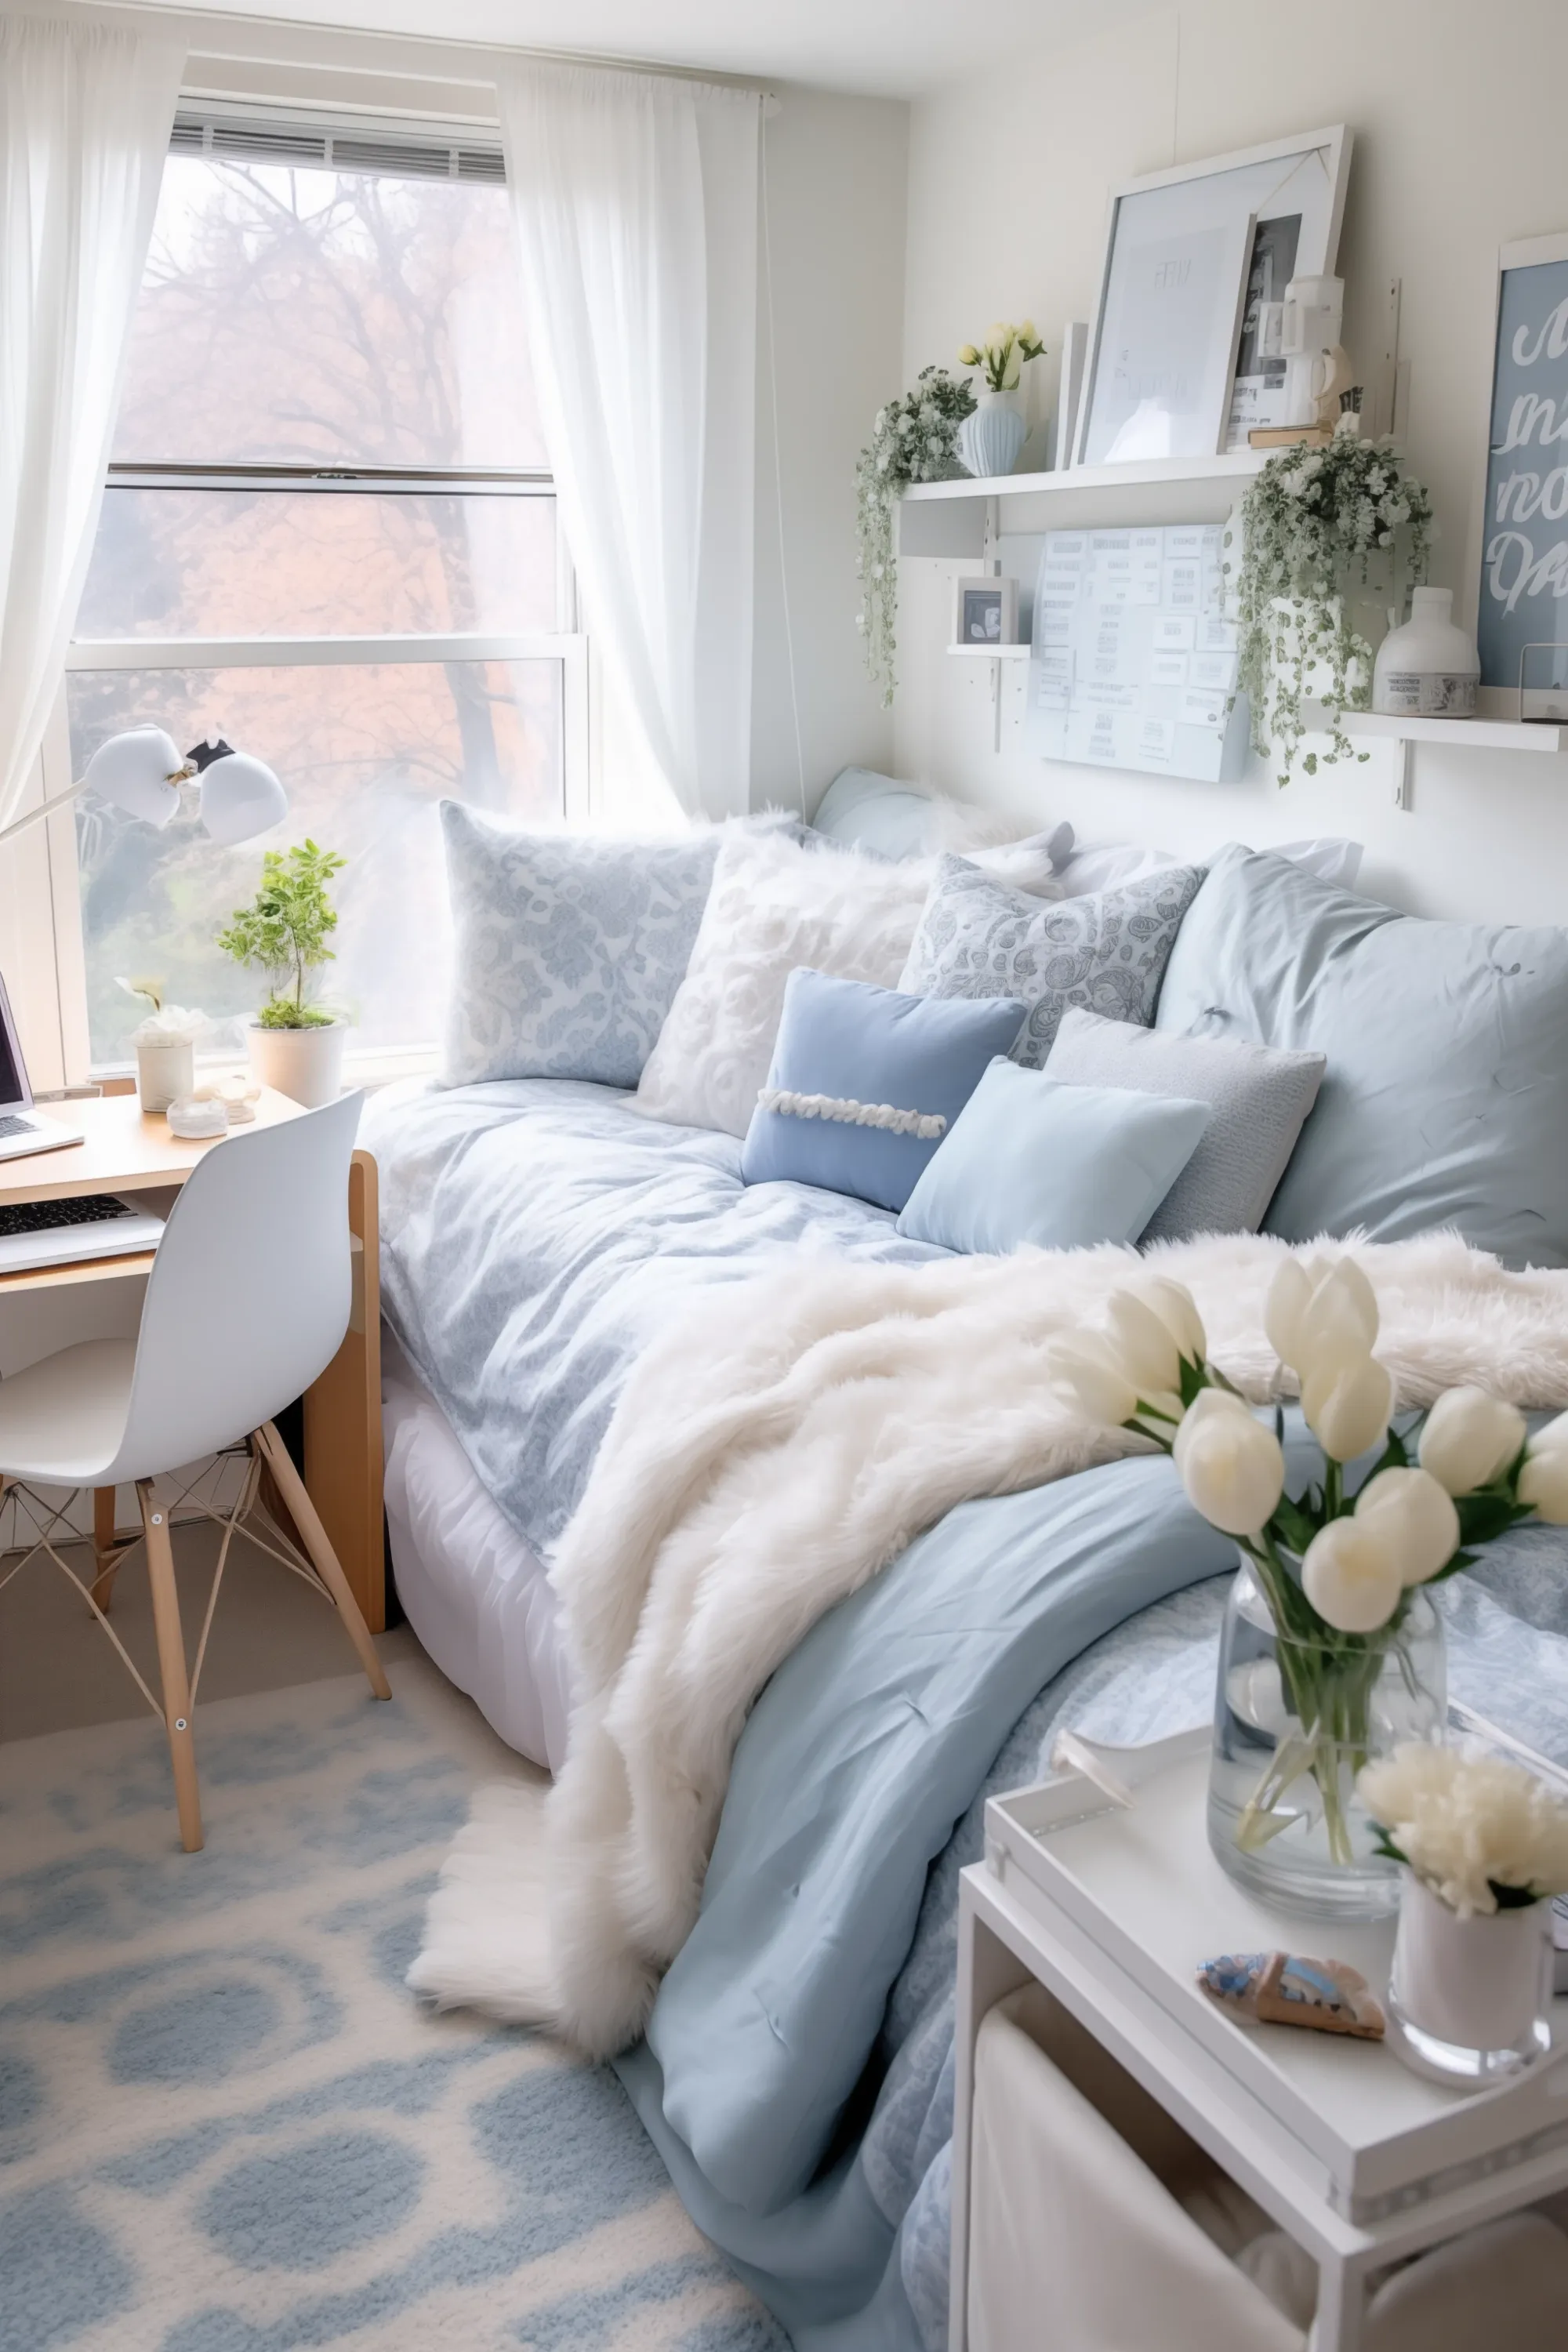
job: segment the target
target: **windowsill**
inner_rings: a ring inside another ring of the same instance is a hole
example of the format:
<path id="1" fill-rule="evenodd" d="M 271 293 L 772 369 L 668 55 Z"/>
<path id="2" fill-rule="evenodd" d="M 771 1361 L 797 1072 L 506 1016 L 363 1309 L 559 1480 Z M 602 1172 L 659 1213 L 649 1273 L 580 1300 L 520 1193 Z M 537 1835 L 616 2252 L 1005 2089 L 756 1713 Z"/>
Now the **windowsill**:
<path id="1" fill-rule="evenodd" d="M 407 1079 L 434 1078 L 439 1056 L 434 1045 L 416 1047 L 351 1050 L 344 1053 L 343 1072 L 344 1083 L 371 1091 Z M 232 1075 L 248 1076 L 249 1065 L 243 1055 L 229 1055 L 197 1058 L 195 1076 L 198 1085 L 216 1082 Z M 90 1073 L 89 1085 L 121 1091 L 135 1085 L 137 1068 L 132 1061 L 94 1066 Z"/>

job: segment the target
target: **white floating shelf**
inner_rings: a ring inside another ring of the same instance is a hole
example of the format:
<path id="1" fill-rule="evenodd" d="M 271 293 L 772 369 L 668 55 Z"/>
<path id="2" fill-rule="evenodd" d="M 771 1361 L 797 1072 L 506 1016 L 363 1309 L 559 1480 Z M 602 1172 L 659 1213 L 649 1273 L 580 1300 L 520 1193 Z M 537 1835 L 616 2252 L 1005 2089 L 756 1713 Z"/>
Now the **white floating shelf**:
<path id="1" fill-rule="evenodd" d="M 949 644 L 946 649 L 950 655 L 963 657 L 988 659 L 1028 659 L 1032 649 L 1029 643 L 1006 643 L 992 646 L 962 643 Z"/>
<path id="2" fill-rule="evenodd" d="M 1557 756 L 1568 750 L 1568 725 L 1551 722 L 1500 720 L 1484 718 L 1463 719 L 1397 716 L 1346 711 L 1340 721 L 1343 732 L 1352 739 L 1375 739 L 1435 744 L 1456 749 L 1509 751 Z M 1335 721 L 1321 704 L 1306 704 L 1302 712 L 1310 732 L 1330 731 Z"/>
<path id="3" fill-rule="evenodd" d="M 906 556 L 966 557 L 983 554 L 989 519 L 1005 534 L 1033 534 L 1061 527 L 1117 527 L 1222 522 L 1269 453 L 1247 450 L 1204 458 L 1163 459 L 910 485 L 900 501 L 900 552 Z"/>
<path id="4" fill-rule="evenodd" d="M 962 477 L 938 482 L 910 485 L 901 495 L 906 504 L 989 497 L 1059 496 L 1080 492 L 1128 492 L 1157 487 L 1224 484 L 1235 485 L 1258 473 L 1271 452 L 1247 450 L 1206 457 L 1154 459 L 987 478 Z"/>

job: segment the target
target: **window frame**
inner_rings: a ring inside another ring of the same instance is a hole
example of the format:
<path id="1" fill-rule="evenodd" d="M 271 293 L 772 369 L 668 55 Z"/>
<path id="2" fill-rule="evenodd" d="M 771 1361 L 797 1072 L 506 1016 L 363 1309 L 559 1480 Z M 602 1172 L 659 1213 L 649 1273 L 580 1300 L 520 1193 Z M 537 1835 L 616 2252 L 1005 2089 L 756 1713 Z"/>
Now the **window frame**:
<path id="1" fill-rule="evenodd" d="M 40 758 L 33 805 L 65 798 L 72 785 L 67 691 L 71 674 L 92 671 L 437 664 L 454 661 L 557 661 L 561 667 L 563 822 L 581 826 L 592 820 L 596 750 L 590 639 L 582 625 L 576 581 L 556 516 L 556 626 L 554 631 L 231 637 L 71 638 Z M 67 806 L 13 844 L 0 876 L 0 908 L 8 898 L 24 970 L 53 972 L 53 1021 L 42 988 L 22 1025 L 35 1087 L 44 1093 L 124 1076 L 131 1063 L 92 1061 L 74 812 Z M 104 489 L 238 488 L 299 494 L 557 498 L 553 476 L 542 469 L 391 467 L 373 465 L 117 461 L 108 465 Z M 332 151 L 342 122 L 282 109 L 225 108 L 216 111 L 237 131 L 266 127 L 320 131 L 326 151 L 313 168 L 337 168 L 371 176 L 419 177 L 393 160 L 409 154 L 410 125 L 354 122 L 355 155 L 339 163 Z M 168 154 L 174 160 L 203 152 L 223 161 L 287 161 L 311 169 L 311 157 L 243 153 L 239 141 L 221 150 L 214 146 L 213 114 L 205 115 L 201 142 L 192 140 L 192 110 L 182 105 Z M 345 1068 L 357 1080 L 427 1073 L 436 1058 L 431 1049 L 352 1049 Z M 498 169 L 460 169 L 455 146 L 449 176 L 496 184 Z M 477 163 L 492 143 L 468 134 L 464 163 Z M 372 156 L 378 144 L 388 151 L 384 165 Z"/>

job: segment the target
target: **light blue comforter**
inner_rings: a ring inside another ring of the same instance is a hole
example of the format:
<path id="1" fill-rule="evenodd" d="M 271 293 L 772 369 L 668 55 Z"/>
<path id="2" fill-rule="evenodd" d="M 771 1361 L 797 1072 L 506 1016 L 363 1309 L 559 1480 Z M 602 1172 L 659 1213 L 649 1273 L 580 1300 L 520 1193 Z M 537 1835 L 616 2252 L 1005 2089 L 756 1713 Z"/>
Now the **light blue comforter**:
<path id="1" fill-rule="evenodd" d="M 886 1572 L 818 1623 L 759 1698 L 739 1748 L 698 1925 L 667 1976 L 645 2042 L 619 2069 L 690 2210 L 787 2326 L 800 2352 L 937 2352 L 944 2340 L 957 1872 L 979 1854 L 984 1795 L 1037 1778 L 1060 1718 L 1115 1738 L 1148 1738 L 1204 1718 L 1212 1702 L 1215 1639 L 1232 1548 L 1189 1510 L 1166 1463 L 1140 1459 L 952 1512 Z M 908 1262 L 942 1254 L 899 1239 L 882 1211 L 797 1186 L 742 1187 L 731 1139 L 645 1122 L 609 1089 L 517 1081 L 452 1092 L 395 1090 L 370 1105 L 363 1138 L 381 1161 L 386 1310 L 493 1496 L 536 1547 L 548 1550 L 576 1506 L 626 1371 L 653 1334 L 713 1283 L 739 1279 L 801 1246 Z M 1525 1530 L 1496 1551 L 1487 1591 L 1448 1589 L 1461 1695 L 1568 1759 L 1568 1548 L 1552 1531 Z"/>

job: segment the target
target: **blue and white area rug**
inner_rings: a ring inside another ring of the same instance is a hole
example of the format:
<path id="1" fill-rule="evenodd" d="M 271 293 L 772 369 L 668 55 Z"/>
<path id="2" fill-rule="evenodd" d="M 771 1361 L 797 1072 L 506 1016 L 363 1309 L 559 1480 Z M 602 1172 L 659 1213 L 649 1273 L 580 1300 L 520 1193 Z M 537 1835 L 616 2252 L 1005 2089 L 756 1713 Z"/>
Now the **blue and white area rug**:
<path id="1" fill-rule="evenodd" d="M 395 1700 L 379 1706 L 348 1678 L 213 1706 L 197 1719 L 207 1847 L 195 1857 L 178 1851 L 164 1744 L 152 1719 L 0 1747 L 0 2347 L 16 2352 L 283 2352 L 339 2346 L 374 2352 L 787 2352 L 786 2338 L 693 2229 L 612 2073 L 574 2063 L 547 2041 L 465 2018 L 422 2013 L 403 1986 L 427 1894 L 474 1780 L 526 1770 L 402 1635 L 386 1645 Z"/>

